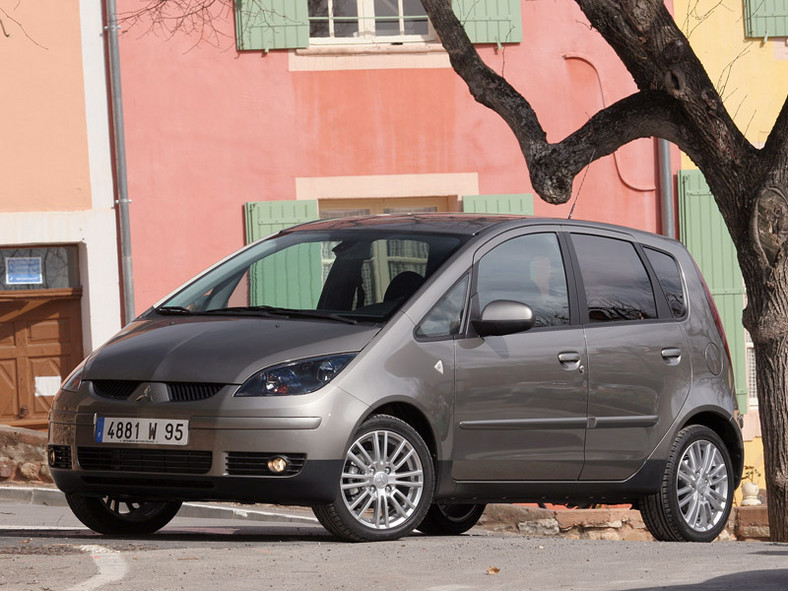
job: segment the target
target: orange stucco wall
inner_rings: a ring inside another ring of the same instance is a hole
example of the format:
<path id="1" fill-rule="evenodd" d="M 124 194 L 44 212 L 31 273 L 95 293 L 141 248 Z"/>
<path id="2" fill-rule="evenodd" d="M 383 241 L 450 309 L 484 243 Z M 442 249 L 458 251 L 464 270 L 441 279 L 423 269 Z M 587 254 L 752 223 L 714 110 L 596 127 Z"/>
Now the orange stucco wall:
<path id="1" fill-rule="evenodd" d="M 91 206 L 91 194 L 88 160 L 79 3 L 60 0 L 37 0 L 33 2 L 19 2 L 15 0 L 0 0 L 4 33 L 0 39 L 0 70 L 4 74 L 0 95 L 0 111 L 3 115 L 3 139 L 0 143 L 0 177 L 2 181 L 0 212 L 88 210 Z"/>
<path id="2" fill-rule="evenodd" d="M 122 37 L 121 47 L 136 303 L 139 312 L 210 263 L 243 245 L 243 203 L 251 200 L 296 199 L 296 178 L 334 176 L 448 173 L 477 173 L 480 194 L 531 192 L 527 169 L 513 134 L 499 117 L 473 101 L 463 83 L 449 68 L 290 72 L 287 51 L 237 53 L 234 47 L 234 29 L 231 20 L 217 17 L 213 24 L 228 37 L 218 47 L 179 35 L 167 38 L 136 29 Z M 500 71 L 533 103 L 552 141 L 560 139 L 602 107 L 634 91 L 633 82 L 613 52 L 587 24 L 572 0 L 523 1 L 524 42 L 499 51 L 489 45 L 480 50 L 488 64 Z M 573 217 L 615 222 L 651 230 L 659 230 L 655 141 L 641 140 L 595 163 L 575 183 L 579 198 Z M 565 217 L 571 205 L 553 207 L 536 199 L 536 214 Z M 136 5 L 130 0 L 119 2 L 121 11 Z"/>

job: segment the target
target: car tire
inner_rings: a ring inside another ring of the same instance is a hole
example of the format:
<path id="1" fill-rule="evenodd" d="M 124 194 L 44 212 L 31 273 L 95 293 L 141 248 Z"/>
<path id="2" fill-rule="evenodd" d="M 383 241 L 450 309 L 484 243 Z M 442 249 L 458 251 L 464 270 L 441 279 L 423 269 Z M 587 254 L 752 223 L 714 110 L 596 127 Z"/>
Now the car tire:
<path id="1" fill-rule="evenodd" d="M 88 497 L 66 493 L 65 497 L 69 506 L 77 518 L 90 529 L 101 534 L 130 534 L 135 535 L 152 533 L 160 529 L 170 522 L 177 513 L 181 506 L 181 502 L 159 502 L 143 501 L 139 502 L 107 496 L 103 497 Z"/>
<path id="2" fill-rule="evenodd" d="M 423 439 L 415 429 L 400 419 L 386 415 L 375 415 L 366 420 L 354 435 L 346 452 L 341 475 L 337 484 L 336 498 L 333 502 L 312 507 L 318 520 L 328 531 L 341 540 L 354 542 L 395 540 L 409 533 L 422 522 L 432 500 L 434 485 L 434 467 L 432 457 Z"/>
<path id="3" fill-rule="evenodd" d="M 429 509 L 424 519 L 417 529 L 423 533 L 430 535 L 459 535 L 471 529 L 479 520 L 486 508 L 486 504 L 451 504 L 433 503 Z"/>
<path id="4" fill-rule="evenodd" d="M 733 471 L 729 452 L 720 437 L 710 428 L 699 425 L 691 425 L 681 430 L 673 443 L 659 491 L 641 500 L 640 511 L 647 528 L 658 541 L 710 542 L 717 538 L 725 527 L 732 508 L 733 493 L 731 476 Z"/>

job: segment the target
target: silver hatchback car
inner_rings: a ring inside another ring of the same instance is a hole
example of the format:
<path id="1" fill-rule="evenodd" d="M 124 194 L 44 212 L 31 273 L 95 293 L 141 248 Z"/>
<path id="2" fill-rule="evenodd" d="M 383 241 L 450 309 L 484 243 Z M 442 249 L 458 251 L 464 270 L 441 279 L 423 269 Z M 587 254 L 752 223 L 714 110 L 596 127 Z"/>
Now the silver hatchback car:
<path id="1" fill-rule="evenodd" d="M 743 454 L 727 344 L 710 294 L 690 255 L 679 243 L 649 233 L 595 223 L 518 217 L 436 214 L 323 220 L 290 228 L 250 245 L 205 272 L 143 314 L 85 360 L 64 382 L 50 413 L 48 454 L 51 473 L 78 519 L 102 534 L 152 533 L 170 521 L 186 499 L 310 505 L 320 522 L 336 537 L 350 541 L 393 540 L 416 529 L 428 534 L 459 534 L 474 526 L 488 502 L 633 503 L 657 540 L 712 541 L 725 526 L 742 470 Z"/>

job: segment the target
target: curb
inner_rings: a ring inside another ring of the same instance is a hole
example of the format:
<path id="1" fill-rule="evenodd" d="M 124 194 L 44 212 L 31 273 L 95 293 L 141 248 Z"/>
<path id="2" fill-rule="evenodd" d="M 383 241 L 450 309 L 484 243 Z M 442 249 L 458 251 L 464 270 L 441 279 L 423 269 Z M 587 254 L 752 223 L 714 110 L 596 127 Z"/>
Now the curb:
<path id="1" fill-rule="evenodd" d="M 317 519 L 306 515 L 297 515 L 281 511 L 252 510 L 226 506 L 197 503 L 184 503 L 178 513 L 178 517 L 221 519 L 289 523 L 318 524 Z M 0 487 L 0 501 L 7 501 L 50 506 L 68 506 L 63 492 L 57 489 L 41 487 L 13 486 L 11 487 Z"/>

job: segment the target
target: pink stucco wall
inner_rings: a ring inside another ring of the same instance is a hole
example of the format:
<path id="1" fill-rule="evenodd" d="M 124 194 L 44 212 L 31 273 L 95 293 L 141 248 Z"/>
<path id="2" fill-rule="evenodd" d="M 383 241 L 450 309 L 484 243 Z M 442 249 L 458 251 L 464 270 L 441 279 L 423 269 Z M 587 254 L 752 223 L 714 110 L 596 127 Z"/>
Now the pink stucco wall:
<path id="1" fill-rule="evenodd" d="M 296 199 L 296 177 L 449 173 L 478 173 L 480 194 L 531 192 L 527 169 L 514 137 L 500 118 L 473 101 L 464 85 L 450 69 L 400 69 L 312 72 L 289 72 L 287 51 L 236 53 L 232 21 L 214 21 L 228 37 L 216 47 L 177 35 L 169 40 L 136 28 L 122 37 L 121 50 L 136 301 L 139 312 L 201 269 L 244 244 L 242 204 L 257 200 Z M 562 138 L 602 107 L 634 91 L 634 84 L 612 51 L 588 25 L 571 0 L 523 1 L 524 42 L 499 52 L 493 46 L 480 49 L 488 64 L 500 71 L 533 103 L 552 141 Z M 607 221 L 652 230 L 659 230 L 655 141 L 643 139 L 593 164 L 574 184 L 580 196 L 573 217 Z M 571 204 L 557 207 L 536 200 L 536 214 L 565 218 Z M 130 0 L 120 2 L 121 11 L 136 4 Z"/>
<path id="2" fill-rule="evenodd" d="M 3 139 L 0 143 L 0 175 L 2 186 L 1 212 L 55 211 L 86 210 L 91 208 L 91 189 L 89 176 L 79 3 L 60 0 L 37 0 L 33 2 L 4 3 L 2 47 L 0 54 L 0 68 L 3 74 L 0 109 L 3 114 Z"/>

